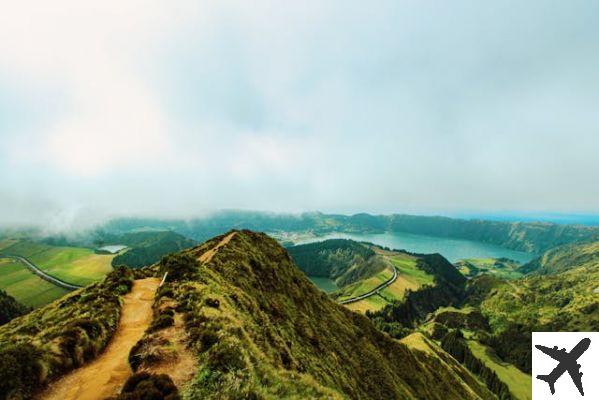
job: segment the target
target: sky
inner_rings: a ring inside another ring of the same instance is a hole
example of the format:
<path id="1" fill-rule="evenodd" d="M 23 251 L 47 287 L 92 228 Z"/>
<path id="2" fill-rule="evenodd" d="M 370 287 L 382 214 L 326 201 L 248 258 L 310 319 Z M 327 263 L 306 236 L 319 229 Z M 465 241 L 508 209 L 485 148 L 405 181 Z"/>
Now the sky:
<path id="1" fill-rule="evenodd" d="M 444 214 L 509 212 L 599 213 L 599 2 L 583 1 L 347 1 L 193 1 L 107 0 L 93 4 L 74 0 L 24 1 L 5 4 L 0 15 L 0 224 L 91 224 L 108 217 L 129 215 L 181 217 L 196 216 L 218 209 L 249 209 L 291 212 L 301 211 Z"/>

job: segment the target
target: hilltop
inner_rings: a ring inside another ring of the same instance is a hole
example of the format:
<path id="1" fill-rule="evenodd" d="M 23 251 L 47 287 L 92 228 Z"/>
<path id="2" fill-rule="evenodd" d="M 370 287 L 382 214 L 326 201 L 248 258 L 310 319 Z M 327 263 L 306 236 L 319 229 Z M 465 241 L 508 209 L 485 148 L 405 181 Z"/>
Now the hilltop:
<path id="1" fill-rule="evenodd" d="M 334 280 L 337 290 L 330 292 L 331 296 L 352 310 L 362 312 L 378 310 L 404 298 L 405 294 L 419 289 L 424 286 L 435 286 L 435 276 L 443 272 L 432 269 L 425 259 L 425 256 L 398 250 L 393 250 L 372 244 L 345 239 L 331 239 L 325 241 L 293 246 L 287 248 L 291 256 L 300 269 L 314 281 L 316 276 Z M 369 296 L 358 301 L 353 299 Z"/>
<path id="2" fill-rule="evenodd" d="M 375 252 L 366 245 L 348 239 L 332 239 L 324 241 L 289 247 L 287 249 L 296 265 L 309 277 L 325 277 L 333 280 L 337 286 L 342 287 L 365 278 L 369 278 L 386 268 L 386 264 L 377 256 Z"/>
<path id="3" fill-rule="evenodd" d="M 490 399 L 494 396 L 470 373 L 434 343 L 418 337 L 411 338 L 408 343 L 401 343 L 378 331 L 368 319 L 337 304 L 316 288 L 292 262 L 287 252 L 274 240 L 265 235 L 248 231 L 234 231 L 179 254 L 165 257 L 159 264 L 138 270 L 116 269 L 102 282 L 83 289 L 26 316 L 15 319 L 0 329 L 0 393 L 31 395 L 30 389 L 42 386 L 85 364 L 98 355 L 118 329 L 117 323 L 122 296 L 135 288 L 138 279 L 169 273 L 167 283 L 155 293 L 153 319 L 143 337 L 131 351 L 130 361 L 134 370 L 141 367 L 151 375 L 140 373 L 132 376 L 123 389 L 127 393 L 138 390 L 162 390 L 174 399 L 176 390 L 170 382 L 174 382 L 184 397 L 213 399 L 220 398 L 270 399 L 293 398 L 340 398 Z"/>

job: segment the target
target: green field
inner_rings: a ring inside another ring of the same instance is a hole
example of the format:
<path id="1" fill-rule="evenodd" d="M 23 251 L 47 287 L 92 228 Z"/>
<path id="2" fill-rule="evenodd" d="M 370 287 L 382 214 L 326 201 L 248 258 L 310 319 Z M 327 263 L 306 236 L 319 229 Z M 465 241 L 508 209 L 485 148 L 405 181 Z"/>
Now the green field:
<path id="1" fill-rule="evenodd" d="M 379 294 L 374 295 L 362 300 L 344 305 L 350 309 L 357 312 L 364 313 L 367 311 L 372 311 L 379 310 L 385 307 L 389 302 Z"/>
<path id="2" fill-rule="evenodd" d="M 425 272 L 417 267 L 417 258 L 413 256 L 401 252 L 389 251 L 383 250 L 379 248 L 374 248 L 378 255 L 384 258 L 397 270 L 398 274 L 396 281 L 382 290 L 379 294 L 357 302 L 348 304 L 347 307 L 355 311 L 364 312 L 367 310 L 374 311 L 379 310 L 394 301 L 403 299 L 406 290 L 416 290 L 424 285 L 434 285 L 434 277 Z M 392 274 L 391 270 L 388 269 L 376 275 L 372 278 L 358 282 L 343 289 L 343 297 L 340 297 L 341 300 L 367 292 L 373 289 L 380 284 L 391 278 Z"/>
<path id="3" fill-rule="evenodd" d="M 378 286 L 387 281 L 393 276 L 393 272 L 389 268 L 382 271 L 367 279 L 361 280 L 345 287 L 340 290 L 341 295 L 339 296 L 338 300 L 343 300 L 361 295 L 373 290 Z"/>
<path id="4" fill-rule="evenodd" d="M 434 282 L 434 277 L 417 267 L 417 259 L 414 257 L 400 253 L 386 255 L 387 259 L 393 264 L 398 271 L 399 275 L 405 279 L 415 282 L 421 286 L 426 285 L 432 285 Z"/>
<path id="5" fill-rule="evenodd" d="M 454 264 L 464 276 L 471 278 L 481 274 L 491 274 L 503 279 L 518 279 L 524 275 L 517 270 L 521 265 L 517 262 L 505 259 L 485 258 L 472 258 L 468 259 L 460 260 Z"/>
<path id="6" fill-rule="evenodd" d="M 35 308 L 51 302 L 56 299 L 65 295 L 68 291 L 58 287 L 40 278 L 31 272 L 19 262 L 8 259 L 0 259 L 0 289 L 4 290 L 21 303 Z"/>
<path id="7" fill-rule="evenodd" d="M 18 255 L 28 259 L 34 264 L 49 274 L 69 283 L 80 285 L 87 285 L 102 279 L 106 274 L 112 270 L 111 262 L 115 255 L 103 255 L 95 254 L 93 250 L 87 248 L 65 247 L 59 247 L 26 241 L 19 241 L 0 249 L 3 253 L 13 255 Z"/>
<path id="8" fill-rule="evenodd" d="M 504 362 L 497 357 L 491 349 L 474 340 L 468 340 L 467 343 L 474 356 L 481 360 L 484 364 L 495 372 L 501 381 L 505 383 L 516 400 L 528 400 L 532 398 L 532 377 L 526 374 L 511 364 Z"/>
<path id="9" fill-rule="evenodd" d="M 49 274 L 66 282 L 84 286 L 100 280 L 112 270 L 111 262 L 115 255 L 103 255 L 95 254 L 92 249 L 71 247 L 58 247 L 21 240 L 4 239 L 0 243 L 0 252 L 5 254 L 22 256 Z M 38 277 L 17 261 L 9 259 L 0 259 L 0 287 L 20 302 L 28 306 L 37 307 L 45 305 L 69 292 Z"/>

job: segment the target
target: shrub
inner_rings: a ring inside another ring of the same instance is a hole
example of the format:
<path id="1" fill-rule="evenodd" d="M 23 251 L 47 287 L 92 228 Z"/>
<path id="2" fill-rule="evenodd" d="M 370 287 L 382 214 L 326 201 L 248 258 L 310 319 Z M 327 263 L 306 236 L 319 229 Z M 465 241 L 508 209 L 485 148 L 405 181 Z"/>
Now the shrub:
<path id="1" fill-rule="evenodd" d="M 221 342 L 217 345 L 212 347 L 208 355 L 208 365 L 210 369 L 225 373 L 228 372 L 242 369 L 246 367 L 245 361 L 239 347 L 229 342 Z"/>
<path id="2" fill-rule="evenodd" d="M 211 326 L 207 326 L 206 329 L 200 330 L 198 339 L 201 346 L 201 350 L 206 351 L 212 347 L 213 345 L 217 343 L 219 339 L 218 332 L 215 327 Z"/>
<path id="3" fill-rule="evenodd" d="M 148 329 L 147 330 L 148 333 L 154 332 L 168 327 L 174 325 L 174 319 L 172 314 L 166 313 L 162 313 L 152 321 L 152 323 Z"/>
<path id="4" fill-rule="evenodd" d="M 160 265 L 160 273 L 164 274 L 168 272 L 167 281 L 174 281 L 187 280 L 193 278 L 193 277 L 197 271 L 198 263 L 196 259 L 190 255 L 186 254 L 171 254 L 162 258 Z"/>
<path id="5" fill-rule="evenodd" d="M 36 387 L 39 383 L 41 372 L 41 367 L 37 360 L 41 357 L 39 352 L 32 344 L 18 344 L 16 345 L 9 345 L 0 349 L 0 398 L 25 398 L 30 397 L 32 388 Z"/>
<path id="6" fill-rule="evenodd" d="M 435 340 L 440 340 L 447 335 L 448 331 L 447 327 L 444 325 L 440 323 L 434 322 L 433 325 L 431 332 L 431 338 Z"/>
<path id="7" fill-rule="evenodd" d="M 121 393 L 116 400 L 180 400 L 177 388 L 170 377 L 165 374 L 156 375 L 145 372 L 141 372 L 133 375 L 129 378 L 123 387 Z"/>
<path id="8" fill-rule="evenodd" d="M 210 307 L 215 308 L 219 308 L 220 306 L 220 301 L 217 299 L 210 298 L 206 298 L 205 300 L 205 304 Z"/>
<path id="9" fill-rule="evenodd" d="M 140 340 L 131 348 L 128 359 L 132 370 L 135 372 L 142 366 L 159 362 L 169 357 L 169 353 L 164 349 L 170 343 L 167 339 L 154 336 L 146 336 Z"/>
<path id="10" fill-rule="evenodd" d="M 159 299 L 163 297 L 173 298 L 174 296 L 174 291 L 171 287 L 167 285 L 162 285 L 158 290 L 156 295 L 156 299 Z"/>

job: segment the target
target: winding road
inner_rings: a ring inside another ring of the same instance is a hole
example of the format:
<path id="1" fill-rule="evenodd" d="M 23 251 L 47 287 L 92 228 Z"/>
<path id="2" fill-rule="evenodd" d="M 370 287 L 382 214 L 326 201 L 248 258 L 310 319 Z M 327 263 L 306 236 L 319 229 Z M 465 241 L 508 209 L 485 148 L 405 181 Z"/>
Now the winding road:
<path id="1" fill-rule="evenodd" d="M 340 301 L 339 300 L 339 304 L 347 304 L 359 301 L 369 297 L 376 294 L 380 291 L 393 283 L 397 279 L 398 275 L 397 269 L 393 266 L 391 266 L 393 272 L 393 276 L 387 281 L 381 284 L 372 290 L 368 292 L 361 295 Z"/>
<path id="2" fill-rule="evenodd" d="M 27 269 L 41 278 L 59 287 L 63 288 L 67 290 L 76 290 L 82 288 L 83 286 L 73 284 L 63 281 L 60 279 L 48 274 L 34 264 L 30 261 L 25 258 L 20 256 L 12 255 L 0 254 L 0 258 L 7 258 L 15 260 L 25 265 Z"/>

